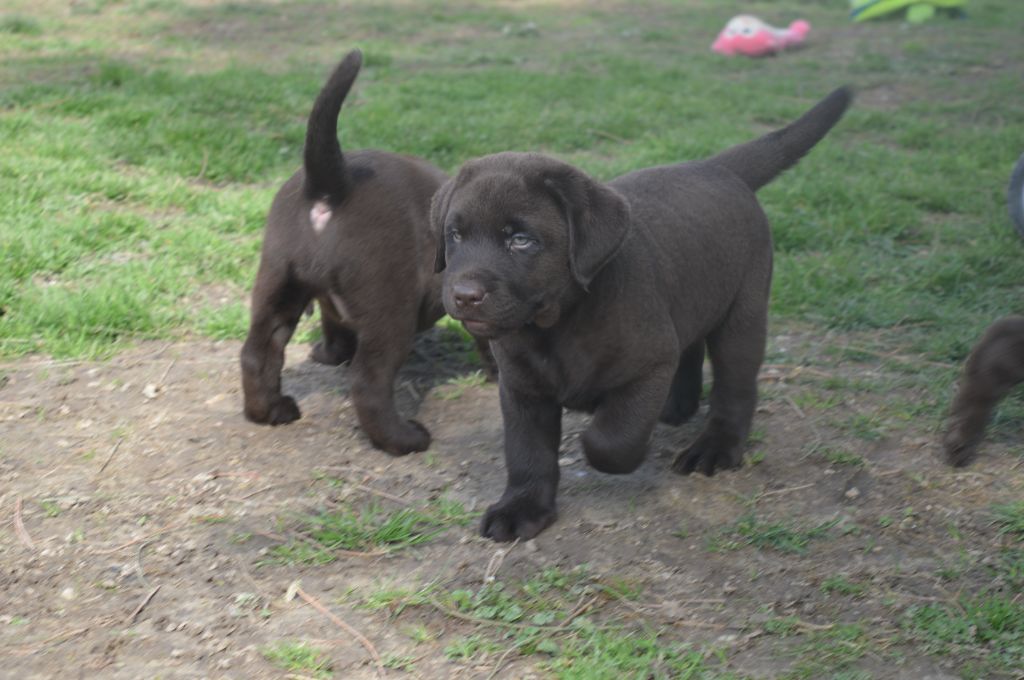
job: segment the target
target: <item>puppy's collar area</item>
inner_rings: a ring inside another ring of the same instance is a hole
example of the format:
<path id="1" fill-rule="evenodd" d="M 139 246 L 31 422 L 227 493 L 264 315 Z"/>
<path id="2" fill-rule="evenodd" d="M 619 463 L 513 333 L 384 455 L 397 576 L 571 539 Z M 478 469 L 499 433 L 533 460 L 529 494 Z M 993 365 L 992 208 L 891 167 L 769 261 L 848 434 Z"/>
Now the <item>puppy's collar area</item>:
<path id="1" fill-rule="evenodd" d="M 317 200 L 311 208 L 309 217 L 311 226 L 316 233 L 321 233 L 325 228 L 332 215 L 332 211 L 330 205 L 324 200 Z"/>

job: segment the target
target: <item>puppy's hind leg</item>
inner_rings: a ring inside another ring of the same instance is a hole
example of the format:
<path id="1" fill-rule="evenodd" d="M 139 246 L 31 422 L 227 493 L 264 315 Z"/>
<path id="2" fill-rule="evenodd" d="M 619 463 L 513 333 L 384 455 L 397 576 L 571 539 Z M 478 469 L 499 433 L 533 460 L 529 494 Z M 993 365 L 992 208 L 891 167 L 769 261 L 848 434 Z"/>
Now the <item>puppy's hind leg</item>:
<path id="1" fill-rule="evenodd" d="M 951 408 L 948 430 L 943 441 L 946 461 L 956 467 L 968 465 L 973 459 L 995 406 L 1016 385 L 1024 380 L 1024 317 L 1007 317 L 992 324 L 973 349 L 966 363 L 959 391 Z"/>
<path id="2" fill-rule="evenodd" d="M 703 366 L 705 353 L 703 338 L 689 347 L 682 353 L 679 364 L 674 377 L 668 398 L 661 413 L 659 420 L 664 423 L 674 426 L 682 425 L 697 412 L 703 385 Z"/>
<path id="3" fill-rule="evenodd" d="M 353 378 L 352 396 L 360 425 L 375 446 L 392 455 L 401 455 L 428 449 L 431 439 L 429 432 L 418 421 L 402 419 L 396 410 L 394 396 L 394 382 L 399 369 L 411 350 L 415 329 L 411 323 L 400 328 L 378 322 L 361 325 L 356 351 L 351 366 Z M 402 314 L 400 310 L 393 310 L 393 318 L 414 318 L 411 314 Z"/>
<path id="4" fill-rule="evenodd" d="M 281 373 L 284 363 L 284 351 L 304 310 L 312 297 L 309 291 L 288 276 L 284 266 L 272 268 L 262 263 L 252 295 L 251 320 L 249 332 L 241 352 L 241 367 L 245 416 L 252 422 L 276 425 L 292 422 L 301 416 L 294 398 L 281 394 Z"/>
<path id="5" fill-rule="evenodd" d="M 337 366 L 351 360 L 355 353 L 357 345 L 357 337 L 355 332 L 345 324 L 342 314 L 329 297 L 325 295 L 317 298 L 321 313 L 321 320 L 322 338 L 314 344 L 310 356 L 313 361 L 323 364 Z"/>
<path id="6" fill-rule="evenodd" d="M 712 365 L 713 379 L 707 423 L 695 442 L 675 459 L 671 468 L 678 473 L 687 475 L 697 470 L 710 477 L 716 470 L 736 468 L 741 465 L 744 446 L 751 426 L 757 399 L 757 375 L 763 358 L 766 335 L 766 309 L 751 310 L 746 315 L 734 308 L 720 327 L 707 338 L 707 345 Z"/>

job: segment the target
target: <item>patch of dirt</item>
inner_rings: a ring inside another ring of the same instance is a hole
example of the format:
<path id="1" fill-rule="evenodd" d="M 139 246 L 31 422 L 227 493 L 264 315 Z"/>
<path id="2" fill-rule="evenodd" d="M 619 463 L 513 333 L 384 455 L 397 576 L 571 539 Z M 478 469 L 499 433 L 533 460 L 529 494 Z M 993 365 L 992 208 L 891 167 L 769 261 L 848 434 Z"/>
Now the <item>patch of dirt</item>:
<path id="1" fill-rule="evenodd" d="M 592 572 L 640 583 L 642 595 L 628 612 L 680 640 L 722 648 L 733 671 L 763 676 L 787 668 L 788 660 L 761 625 L 771 617 L 788 616 L 822 630 L 839 621 L 870 621 L 875 635 L 893 635 L 905 606 L 950 597 L 935 574 L 958 555 L 984 560 L 1001 541 L 989 515 L 991 504 L 1021 499 L 1024 473 L 1005 442 L 990 443 L 974 468 L 954 473 L 935 459 L 934 434 L 914 422 L 873 439 L 860 439 L 833 424 L 871 410 L 889 396 L 858 393 L 819 410 L 805 396 L 826 395 L 817 382 L 842 375 L 861 376 L 879 367 L 809 363 L 820 338 L 794 334 L 774 338 L 772 355 L 786 360 L 765 366 L 751 457 L 764 460 L 713 478 L 676 476 L 668 470 L 672 457 L 695 436 L 700 420 L 677 429 L 659 427 L 647 462 L 634 474 L 616 477 L 596 473 L 582 462 L 577 438 L 588 420 L 580 414 L 565 415 L 559 521 L 538 538 L 508 551 L 477 536 L 475 526 L 451 528 L 424 545 L 381 556 L 344 557 L 323 567 L 265 564 L 267 553 L 298 516 L 326 504 L 422 505 L 443 495 L 481 511 L 503 491 L 502 435 L 496 387 L 442 384 L 471 367 L 431 335 L 424 339 L 398 381 L 402 407 L 430 427 L 435 441 L 428 453 L 393 459 L 371 448 L 358 429 L 347 393 L 346 370 L 306 362 L 307 346 L 291 344 L 283 382 L 304 411 L 301 421 L 277 429 L 250 424 L 241 417 L 236 341 L 145 345 L 105 362 L 66 362 L 29 358 L 0 366 L 0 566 L 0 652 L 12 677 L 64 677 L 77 668 L 79 677 L 256 678 L 283 676 L 260 652 L 280 640 L 307 639 L 328 650 L 336 678 L 374 678 L 375 669 L 358 640 L 300 599 L 285 600 L 289 585 L 301 578 L 302 589 L 372 641 L 379 653 L 416 657 L 412 673 L 390 670 L 388 677 L 485 678 L 495 670 L 496 653 L 466 664 L 448 659 L 442 650 L 455 636 L 476 630 L 474 624 L 426 607 L 392 617 L 356 605 L 380 586 L 407 587 L 441 580 L 459 587 L 479 587 L 494 557 L 501 557 L 498 580 L 524 581 L 545 568 L 588 565 Z M 739 545 L 711 550 L 713 542 L 736 540 L 735 523 L 752 512 L 758 521 L 831 527 L 801 555 Z M 860 665 L 878 678 L 947 677 L 946 660 L 908 652 L 901 666 L 866 655 Z M 540 657 L 510 657 L 499 677 L 543 677 Z M 822 582 L 835 574 L 865 585 L 867 594 L 853 599 L 822 590 Z M 819 454 L 825 445 L 862 457 L 865 465 L 838 465 Z M 418 646 L 402 631 L 411 621 L 429 627 L 437 637 Z"/>

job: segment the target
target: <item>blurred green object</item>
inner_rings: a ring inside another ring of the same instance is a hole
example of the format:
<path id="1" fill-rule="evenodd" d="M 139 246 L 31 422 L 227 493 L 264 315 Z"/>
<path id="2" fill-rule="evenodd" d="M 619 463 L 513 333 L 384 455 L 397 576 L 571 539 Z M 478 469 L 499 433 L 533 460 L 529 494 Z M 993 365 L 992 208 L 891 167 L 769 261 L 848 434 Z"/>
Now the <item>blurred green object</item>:
<path id="1" fill-rule="evenodd" d="M 906 10 L 905 18 L 912 23 L 921 23 L 930 19 L 935 16 L 938 10 L 944 10 L 956 16 L 961 16 L 968 0 L 850 0 L 851 8 L 850 16 L 854 21 L 859 22 L 882 17 L 901 11 Z"/>

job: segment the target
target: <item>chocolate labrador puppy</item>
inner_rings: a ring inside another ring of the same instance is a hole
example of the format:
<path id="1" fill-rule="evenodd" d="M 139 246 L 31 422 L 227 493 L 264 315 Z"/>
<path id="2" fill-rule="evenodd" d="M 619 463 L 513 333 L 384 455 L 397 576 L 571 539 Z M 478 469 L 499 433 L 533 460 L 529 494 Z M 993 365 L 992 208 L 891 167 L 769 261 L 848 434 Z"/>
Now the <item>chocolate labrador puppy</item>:
<path id="1" fill-rule="evenodd" d="M 415 332 L 429 328 L 445 313 L 440 298 L 441 276 L 434 272 L 435 238 L 429 224 L 430 197 L 447 177 L 441 170 L 418 158 L 372 150 L 342 153 L 337 140 L 337 121 L 340 108 L 361 67 L 361 52 L 353 51 L 338 65 L 317 98 L 309 118 L 303 165 L 279 190 L 269 212 L 258 273 L 252 295 L 251 326 L 241 354 L 245 416 L 253 422 L 279 425 L 301 417 L 294 398 L 281 394 L 281 375 L 285 348 L 303 312 L 314 298 L 321 308 L 322 338 L 311 351 L 313 360 L 334 366 L 351 360 L 352 397 L 360 424 L 374 445 L 396 456 L 429 448 L 430 434 L 419 422 L 401 418 L 395 408 L 393 390 L 395 375 L 410 351 Z"/>
<path id="2" fill-rule="evenodd" d="M 1024 380 L 1024 317 L 1010 316 L 997 321 L 990 326 L 972 350 L 966 362 L 958 393 L 952 405 L 947 432 L 943 442 L 947 463 L 957 467 L 966 466 L 973 460 L 995 406 L 1015 386 Z"/>
<path id="3" fill-rule="evenodd" d="M 498 541 L 532 537 L 554 522 L 562 407 L 594 413 L 581 442 L 589 464 L 605 473 L 629 473 L 642 463 L 655 423 L 680 424 L 696 412 L 701 391 L 705 346 L 712 364 L 714 380 L 707 423 L 697 440 L 672 463 L 676 473 L 707 473 L 739 466 L 755 407 L 758 371 L 763 358 L 773 249 L 768 223 L 754 192 L 800 159 L 839 120 L 852 99 L 850 90 L 838 89 L 790 126 L 702 161 L 642 169 L 602 184 L 566 163 L 538 154 L 502 153 L 471 161 L 433 197 L 431 220 L 439 235 L 436 269 L 444 270 L 443 306 L 472 333 L 489 338 L 499 367 L 508 485 L 501 499 L 485 512 L 481 533 Z"/>

